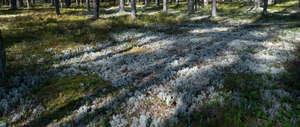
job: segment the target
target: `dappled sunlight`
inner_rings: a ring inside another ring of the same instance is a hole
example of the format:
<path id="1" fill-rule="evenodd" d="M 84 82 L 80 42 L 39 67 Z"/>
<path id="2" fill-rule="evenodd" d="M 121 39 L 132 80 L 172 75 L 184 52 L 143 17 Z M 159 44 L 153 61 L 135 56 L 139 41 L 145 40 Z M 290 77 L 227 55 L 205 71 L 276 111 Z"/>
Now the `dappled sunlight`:
<path id="1" fill-rule="evenodd" d="M 142 3 L 138 3 L 137 10 L 137 18 L 133 21 L 130 16 L 130 5 L 125 6 L 125 12 L 119 12 L 119 7 L 107 2 L 100 3 L 101 8 L 99 19 L 91 19 L 93 11 L 87 11 L 84 6 L 72 6 L 68 8 L 61 8 L 61 15 L 55 15 L 53 7 L 46 7 L 38 5 L 32 9 L 12 11 L 5 7 L 3 12 L 0 12 L 0 28 L 5 41 L 9 76 L 6 81 L 9 85 L 0 88 L 0 126 L 2 121 L 6 122 L 13 126 L 154 126 L 228 126 L 251 125 L 255 126 L 280 125 L 287 123 L 292 126 L 297 124 L 299 115 L 293 112 L 299 108 L 297 100 L 299 92 L 295 72 L 291 72 L 291 68 L 298 65 L 300 32 L 299 24 L 295 21 L 299 13 L 286 13 L 285 7 L 289 6 L 288 10 L 295 8 L 296 0 L 270 6 L 270 14 L 263 17 L 259 11 L 251 12 L 247 10 L 251 5 L 241 2 L 219 2 L 218 7 L 218 17 L 210 17 L 209 11 L 211 7 L 203 7 L 191 14 L 186 13 L 187 3 L 183 2 L 178 5 L 170 4 L 168 12 L 162 12 L 160 7 L 155 7 L 154 2 L 148 7 L 144 7 Z M 294 23 L 289 24 L 283 23 L 284 18 L 290 19 Z"/>

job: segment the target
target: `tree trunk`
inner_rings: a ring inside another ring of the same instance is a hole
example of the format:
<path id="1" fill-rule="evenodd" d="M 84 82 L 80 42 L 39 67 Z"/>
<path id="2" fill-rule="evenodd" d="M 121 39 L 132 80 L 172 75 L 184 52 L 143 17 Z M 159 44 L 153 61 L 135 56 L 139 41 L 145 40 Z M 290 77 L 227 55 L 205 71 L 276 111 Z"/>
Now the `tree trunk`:
<path id="1" fill-rule="evenodd" d="M 130 0 L 127 0 L 127 5 L 130 5 Z"/>
<path id="2" fill-rule="evenodd" d="M 156 6 L 157 7 L 161 6 L 160 5 L 160 1 L 159 0 L 155 0 Z"/>
<path id="3" fill-rule="evenodd" d="M 93 17 L 94 19 L 98 19 L 99 17 L 99 0 L 93 0 L 93 4 L 94 12 Z"/>
<path id="4" fill-rule="evenodd" d="M 67 8 L 69 8 L 71 4 L 71 0 L 65 0 L 66 9 Z"/>
<path id="5" fill-rule="evenodd" d="M 194 0 L 188 0 L 188 12 L 189 14 L 194 13 Z"/>
<path id="6" fill-rule="evenodd" d="M 136 18 L 136 14 L 137 10 L 136 9 L 136 5 L 135 0 L 131 0 L 131 12 L 132 20 L 135 20 Z"/>
<path id="7" fill-rule="evenodd" d="M 167 0 L 163 0 L 163 12 L 167 12 L 168 11 L 167 6 Z"/>
<path id="8" fill-rule="evenodd" d="M 59 4 L 59 0 L 55 0 L 55 4 L 56 14 L 59 15 L 60 15 L 60 9 Z"/>
<path id="9" fill-rule="evenodd" d="M 55 0 L 51 0 L 51 5 L 54 6 L 55 6 Z M 27 0 L 27 1 L 28 1 L 29 0 Z"/>
<path id="10" fill-rule="evenodd" d="M 200 9 L 200 0 L 195 0 L 195 9 L 196 11 Z"/>
<path id="11" fill-rule="evenodd" d="M 149 0 L 145 0 L 145 2 L 144 7 L 148 7 L 149 5 Z"/>
<path id="12" fill-rule="evenodd" d="M 16 0 L 11 0 L 11 8 L 9 9 L 14 10 L 18 9 L 17 8 L 17 7 L 16 3 L 17 5 Z"/>
<path id="13" fill-rule="evenodd" d="M 255 5 L 254 10 L 261 8 L 260 7 L 260 0 L 255 0 Z"/>
<path id="14" fill-rule="evenodd" d="M 205 8 L 206 7 L 208 6 L 208 0 L 203 0 L 204 4 L 203 2 Z"/>
<path id="15" fill-rule="evenodd" d="M 32 0 L 32 5 L 35 5 L 36 1 L 34 0 Z"/>
<path id="16" fill-rule="evenodd" d="M 124 12 L 125 11 L 124 7 L 125 5 L 125 1 L 123 0 L 118 1 L 120 2 L 119 7 L 119 12 Z"/>
<path id="17" fill-rule="evenodd" d="M 300 10 L 300 0 L 298 2 L 298 7 Z"/>
<path id="18" fill-rule="evenodd" d="M 18 7 L 23 7 L 24 5 L 24 4 L 23 0 L 18 0 L 17 3 Z"/>
<path id="19" fill-rule="evenodd" d="M 263 14 L 266 15 L 267 13 L 268 4 L 268 0 L 264 0 Z"/>
<path id="20" fill-rule="evenodd" d="M 6 68 L 6 57 L 5 50 L 3 44 L 4 43 L 3 40 L 2 35 L 0 30 L 0 79 L 3 79 L 6 75 L 5 76 Z"/>
<path id="21" fill-rule="evenodd" d="M 176 0 L 176 6 L 180 5 L 179 4 L 179 0 Z"/>
<path id="22" fill-rule="evenodd" d="M 251 5 L 252 4 L 252 0 L 248 0 L 248 5 Z"/>
<path id="23" fill-rule="evenodd" d="M 87 11 L 90 11 L 90 0 L 86 0 L 86 7 Z"/>
<path id="24" fill-rule="evenodd" d="M 216 12 L 216 0 L 212 0 L 212 5 L 211 16 L 214 17 L 217 15 Z"/>
<path id="25" fill-rule="evenodd" d="M 31 5 L 31 0 L 27 0 L 26 2 L 27 6 L 27 9 L 30 9 Z M 53 1 L 54 1 L 55 0 L 53 0 Z"/>

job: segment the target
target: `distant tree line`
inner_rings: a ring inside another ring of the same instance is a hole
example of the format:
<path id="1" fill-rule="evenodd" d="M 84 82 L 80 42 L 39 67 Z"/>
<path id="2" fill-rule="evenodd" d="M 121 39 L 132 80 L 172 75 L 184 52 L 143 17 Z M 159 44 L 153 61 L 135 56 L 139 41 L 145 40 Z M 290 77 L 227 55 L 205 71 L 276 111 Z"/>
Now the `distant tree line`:
<path id="1" fill-rule="evenodd" d="M 132 10 L 131 12 L 132 14 L 132 18 L 135 19 L 136 17 L 136 2 L 144 4 L 144 7 L 148 7 L 152 3 L 154 3 L 156 7 L 160 7 L 161 2 L 163 6 L 162 11 L 167 13 L 168 9 L 168 4 L 176 4 L 177 6 L 182 2 L 184 2 L 188 4 L 187 13 L 191 14 L 200 9 L 200 5 L 202 5 L 206 8 L 209 4 L 209 0 L 201 0 L 203 1 L 197 0 L 44 0 L 40 1 L 40 0 L 37 2 L 42 3 L 48 3 L 55 7 L 56 8 L 56 12 L 59 16 L 60 14 L 60 8 L 63 7 L 69 8 L 72 4 L 76 4 L 76 6 L 78 6 L 85 5 L 87 10 L 90 11 L 91 7 L 90 3 L 92 2 L 92 5 L 95 19 L 99 17 L 99 9 L 100 3 L 105 2 L 111 2 L 115 5 L 119 4 L 119 11 L 124 13 L 125 9 L 125 4 L 130 5 Z M 9 5 L 11 10 L 15 10 L 19 7 L 27 7 L 28 9 L 32 7 L 32 6 L 36 4 L 36 0 L 0 0 L 0 6 L 3 5 Z M 267 14 L 268 4 L 276 4 L 287 0 L 245 0 L 243 1 L 250 5 L 253 4 L 254 6 L 251 10 L 255 10 L 260 8 L 261 3 L 263 3 L 263 14 Z M 211 0 L 211 15 L 212 17 L 217 16 L 217 0 Z M 219 0 L 219 2 L 227 2 L 226 0 Z M 299 0 L 298 5 L 299 9 L 300 7 L 300 0 Z M 228 0 L 228 2 L 231 2 L 234 0 Z"/>

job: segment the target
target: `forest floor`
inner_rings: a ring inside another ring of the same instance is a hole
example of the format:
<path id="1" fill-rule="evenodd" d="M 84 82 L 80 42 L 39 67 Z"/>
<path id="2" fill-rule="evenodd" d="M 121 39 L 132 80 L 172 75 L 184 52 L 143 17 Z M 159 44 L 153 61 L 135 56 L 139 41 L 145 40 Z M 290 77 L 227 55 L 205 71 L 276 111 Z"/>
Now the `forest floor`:
<path id="1" fill-rule="evenodd" d="M 37 6 L 29 10 L 23 8 L 13 12 L 6 7 L 0 8 L 0 28 L 4 38 L 7 55 L 8 78 L 0 82 L 0 126 L 114 126 L 216 126 L 236 127 L 245 126 L 295 126 L 300 125 L 300 51 L 300 14 L 297 10 L 297 1 L 291 1 L 269 6 L 269 15 L 262 16 L 260 12 L 248 12 L 251 6 L 240 3 L 220 3 L 218 7 L 218 17 L 214 18 L 209 16 L 209 8 L 202 8 L 190 16 L 186 14 L 186 4 L 178 6 L 169 5 L 169 13 L 160 13 L 161 8 L 150 7 L 144 8 L 138 4 L 138 17 L 136 21 L 132 21 L 128 12 L 118 13 L 118 7 L 111 7 L 107 4 L 101 4 L 101 14 L 99 20 L 91 20 L 91 12 L 87 12 L 83 7 L 62 8 L 62 16 L 56 16 L 53 6 Z"/>

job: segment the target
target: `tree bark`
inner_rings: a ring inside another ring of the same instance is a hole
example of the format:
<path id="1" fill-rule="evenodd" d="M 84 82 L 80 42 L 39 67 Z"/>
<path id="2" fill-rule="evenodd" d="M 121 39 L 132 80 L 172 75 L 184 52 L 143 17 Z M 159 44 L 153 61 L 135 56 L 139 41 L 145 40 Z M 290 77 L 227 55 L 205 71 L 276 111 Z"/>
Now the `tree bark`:
<path id="1" fill-rule="evenodd" d="M 208 0 L 203 0 L 204 4 L 203 2 L 205 8 L 206 7 L 208 6 Z"/>
<path id="2" fill-rule="evenodd" d="M 212 5 L 211 16 L 214 17 L 217 15 L 216 12 L 216 0 L 212 0 Z"/>
<path id="3" fill-rule="evenodd" d="M 31 5 L 31 0 L 27 0 L 26 2 L 27 6 L 27 9 L 30 9 Z M 53 0 L 53 1 L 54 1 L 55 0 Z"/>
<path id="4" fill-rule="evenodd" d="M 124 0 L 120 0 L 120 2 L 119 9 L 120 7 L 119 12 L 124 12 L 125 11 L 124 7 L 125 5 L 125 1 Z"/>
<path id="5" fill-rule="evenodd" d="M 66 9 L 67 8 L 69 8 L 71 4 L 71 0 L 65 0 Z"/>
<path id="6" fill-rule="evenodd" d="M 188 0 L 188 12 L 189 14 L 194 13 L 194 0 Z"/>
<path id="7" fill-rule="evenodd" d="M 161 6 L 160 5 L 160 1 L 159 0 L 155 0 L 156 6 L 157 7 Z"/>
<path id="8" fill-rule="evenodd" d="M 90 11 L 90 0 L 86 0 L 86 7 L 87 11 Z"/>
<path id="9" fill-rule="evenodd" d="M 56 14 L 59 15 L 60 15 L 60 9 L 59 4 L 59 0 L 55 0 L 55 4 Z"/>
<path id="10" fill-rule="evenodd" d="M 130 5 L 130 0 L 127 0 L 127 5 Z"/>
<path id="11" fill-rule="evenodd" d="M 6 74 L 6 57 L 5 50 L 3 44 L 4 43 L 3 40 L 2 35 L 0 30 L 0 79 L 2 79 L 6 76 L 5 72 Z"/>
<path id="12" fill-rule="evenodd" d="M 195 0 L 195 9 L 196 11 L 200 9 L 200 0 Z"/>
<path id="13" fill-rule="evenodd" d="M 268 0 L 264 0 L 264 4 L 263 13 L 265 16 L 267 14 L 268 2 Z"/>
<path id="14" fill-rule="evenodd" d="M 167 0 L 163 0 L 163 12 L 167 12 L 168 11 L 167 6 Z"/>
<path id="15" fill-rule="evenodd" d="M 16 0 L 11 0 L 11 1 L 10 5 L 11 3 L 11 8 L 9 9 L 13 10 L 16 10 L 17 9 L 17 5 Z"/>
<path id="16" fill-rule="evenodd" d="M 93 17 L 94 19 L 98 19 L 99 17 L 99 0 L 93 0 L 93 4 L 94 12 Z"/>
<path id="17" fill-rule="evenodd" d="M 135 0 L 131 0 L 131 12 L 132 20 L 135 20 L 136 18 L 136 14 L 137 10 L 136 9 L 136 5 Z"/>
<path id="18" fill-rule="evenodd" d="M 144 7 L 148 7 L 149 5 L 149 0 L 145 0 L 145 2 Z"/>
<path id="19" fill-rule="evenodd" d="M 179 4 L 179 0 L 176 0 L 176 6 L 180 5 Z"/>
<path id="20" fill-rule="evenodd" d="M 261 8 L 260 7 L 260 0 L 255 0 L 255 5 L 254 10 Z"/>
<path id="21" fill-rule="evenodd" d="M 18 7 L 23 7 L 24 5 L 24 4 L 23 0 L 18 0 L 17 3 Z"/>

